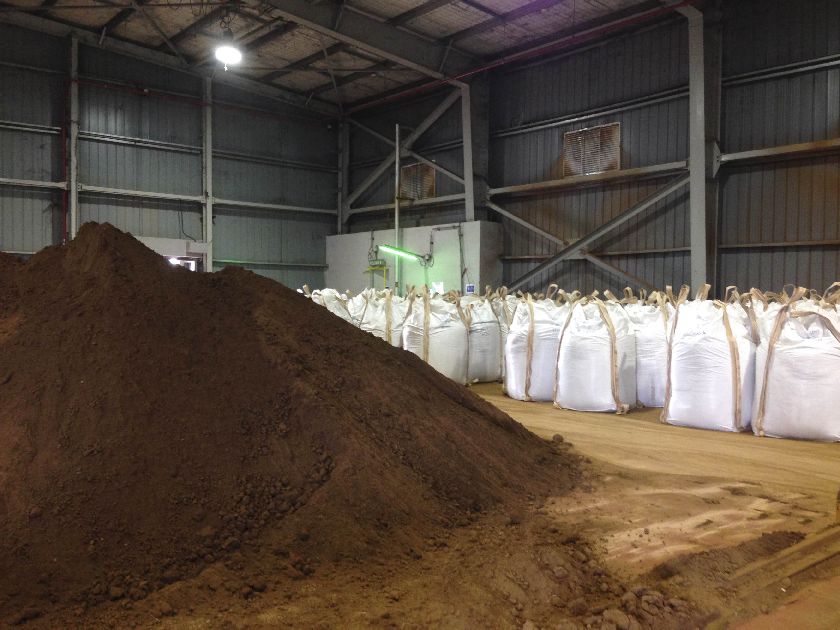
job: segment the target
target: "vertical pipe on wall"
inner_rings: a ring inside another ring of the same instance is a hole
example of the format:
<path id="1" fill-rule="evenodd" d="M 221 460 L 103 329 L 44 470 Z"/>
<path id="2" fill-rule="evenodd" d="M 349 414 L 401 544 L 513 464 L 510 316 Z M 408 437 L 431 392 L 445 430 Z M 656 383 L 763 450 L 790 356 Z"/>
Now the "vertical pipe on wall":
<path id="1" fill-rule="evenodd" d="M 707 280 L 706 177 L 705 71 L 704 46 L 704 25 L 702 12 L 692 7 L 685 7 L 679 10 L 688 18 L 689 70 L 689 135 L 690 205 L 689 209 L 690 231 L 690 281 L 693 288 L 700 288 Z"/>
<path id="2" fill-rule="evenodd" d="M 401 178 L 400 173 L 401 151 L 400 128 L 399 124 L 395 124 L 395 169 L 394 192 L 394 215 L 395 247 L 401 248 L 400 227 L 400 182 Z M 402 291 L 401 280 L 401 261 L 400 256 L 395 256 L 395 265 L 394 288 L 397 294 L 401 295 Z"/>
<path id="3" fill-rule="evenodd" d="M 69 69 L 70 73 L 69 92 L 69 114 L 70 118 L 69 125 L 69 139 L 68 158 L 69 164 L 67 185 L 68 191 L 70 226 L 70 238 L 74 238 L 78 230 L 79 225 L 78 180 L 78 148 L 79 126 L 79 98 L 78 67 L 78 40 L 75 36 L 70 39 L 70 52 Z"/>
<path id="4" fill-rule="evenodd" d="M 475 202 L 474 185 L 472 128 L 471 108 L 470 85 L 465 85 L 460 88 L 461 92 L 461 108 L 463 151 L 463 172 L 465 199 L 465 221 L 475 221 Z"/>
<path id="5" fill-rule="evenodd" d="M 203 156 L 202 165 L 202 174 L 204 195 L 203 216 L 203 239 L 206 243 L 205 270 L 209 272 L 213 272 L 213 165 L 212 152 L 213 148 L 212 129 L 212 100 L 213 96 L 212 85 L 212 78 L 206 76 L 204 80 L 203 105 L 202 138 L 203 142 L 202 149 Z"/>

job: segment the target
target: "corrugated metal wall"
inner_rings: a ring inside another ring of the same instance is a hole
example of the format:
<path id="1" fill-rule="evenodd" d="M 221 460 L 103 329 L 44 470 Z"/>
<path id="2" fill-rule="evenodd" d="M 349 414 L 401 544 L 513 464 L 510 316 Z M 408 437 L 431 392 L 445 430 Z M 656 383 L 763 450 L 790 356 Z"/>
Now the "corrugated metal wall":
<path id="1" fill-rule="evenodd" d="M 229 261 L 294 286 L 323 284 L 325 235 L 335 232 L 336 218 L 328 214 L 306 214 L 269 208 L 240 207 L 239 202 L 335 209 L 337 193 L 336 134 L 330 122 L 272 99 L 248 93 L 214 82 L 213 109 L 214 196 L 228 201 L 215 207 L 214 253 L 218 269 Z M 112 189 L 202 197 L 202 78 L 163 68 L 102 49 L 79 46 L 79 181 L 84 185 Z M 0 82 L 15 89 L 0 89 L 0 177 L 52 182 L 64 181 L 61 128 L 65 124 L 69 41 L 0 24 Z M 83 190 L 79 195 L 80 221 L 106 221 L 140 236 L 202 239 L 202 204 L 199 200 L 159 199 Z M 24 253 L 60 242 L 63 234 L 62 190 L 0 186 L 0 249 Z"/>
<path id="2" fill-rule="evenodd" d="M 688 159 L 688 45 L 685 19 L 677 18 L 568 53 L 496 71 L 490 79 L 490 188 L 536 182 L 560 177 L 563 132 L 605 123 L 621 122 L 621 168 L 649 166 Z M 723 0 L 721 149 L 725 154 L 840 137 L 840 3 L 835 0 Z M 840 157 L 836 152 L 725 164 L 719 175 L 718 287 L 734 284 L 772 289 L 787 281 L 821 288 L 838 278 Z M 214 115 L 216 197 L 244 202 L 334 208 L 336 197 L 336 130 L 264 98 L 217 85 Z M 194 195 L 201 193 L 200 117 L 193 105 L 82 85 L 81 181 L 93 185 Z M 0 176 L 55 181 L 62 179 L 59 133 L 63 122 L 67 42 L 2 26 L 0 78 L 20 89 L 0 91 L 0 122 L 0 144 Z M 219 204 L 216 209 L 216 254 L 294 284 L 307 280 L 318 285 L 319 268 L 287 266 L 323 264 L 323 236 L 334 231 L 335 218 Z M 659 286 L 689 281 L 687 190 L 680 190 L 594 245 L 591 250 L 622 271 Z M 663 177 L 531 195 L 496 199 L 515 214 L 564 239 L 573 240 L 650 194 L 667 179 Z M 155 236 L 180 236 L 201 232 L 198 202 L 116 198 L 84 193 L 81 198 L 84 216 Z M 0 186 L 0 248 L 26 252 L 57 241 L 61 232 L 61 192 L 49 189 L 21 189 Z M 200 80 L 83 46 L 79 69 L 87 76 L 201 97 Z M 462 174 L 460 103 L 455 103 L 418 142 L 414 149 L 456 173 Z M 505 224 L 504 278 L 510 282 L 557 250 L 556 246 L 513 223 L 490 214 Z M 353 117 L 390 139 L 396 121 L 409 133 L 445 96 L 446 90 L 414 100 L 360 112 Z M 555 280 L 572 289 L 616 289 L 626 283 L 586 262 L 573 259 L 531 283 L 535 289 Z M 350 187 L 351 191 L 390 153 L 390 145 L 351 125 Z M 405 226 L 462 221 L 462 203 L 444 207 L 417 207 L 403 212 Z M 392 169 L 353 204 L 358 207 L 392 202 Z M 392 219 L 388 211 L 353 215 L 349 224 L 353 232 L 389 227 Z M 438 194 L 460 193 L 461 186 L 438 174 Z M 245 114 L 238 105 L 263 110 Z"/>
<path id="3" fill-rule="evenodd" d="M 723 152 L 733 152 L 840 137 L 840 2 L 824 0 L 765 2 L 751 0 L 724 4 L 724 55 Z M 840 234 L 837 227 L 840 210 L 840 154 L 740 164 L 724 169 L 721 180 L 720 283 L 776 289 L 789 282 L 822 289 L 840 277 Z M 817 68 L 780 68 L 779 73 L 761 71 L 820 59 Z"/>
<path id="4" fill-rule="evenodd" d="M 497 73 L 491 84 L 491 122 L 490 175 L 493 188 L 562 178 L 563 133 L 617 121 L 621 126 L 621 169 L 627 169 L 681 161 L 688 158 L 687 30 L 681 21 L 676 20 L 572 54 Z M 673 194 L 593 245 L 590 251 L 599 252 L 608 263 L 656 285 L 679 284 L 688 281 L 688 204 L 687 189 Z M 572 242 L 656 191 L 663 184 L 663 178 L 570 189 L 533 196 L 496 200 L 505 208 L 545 231 Z M 511 282 L 560 249 L 557 245 L 507 219 L 501 219 L 505 225 L 504 281 Z M 532 280 L 529 288 L 541 288 L 554 281 L 567 288 L 587 291 L 619 288 L 626 283 L 582 260 L 570 260 Z"/>

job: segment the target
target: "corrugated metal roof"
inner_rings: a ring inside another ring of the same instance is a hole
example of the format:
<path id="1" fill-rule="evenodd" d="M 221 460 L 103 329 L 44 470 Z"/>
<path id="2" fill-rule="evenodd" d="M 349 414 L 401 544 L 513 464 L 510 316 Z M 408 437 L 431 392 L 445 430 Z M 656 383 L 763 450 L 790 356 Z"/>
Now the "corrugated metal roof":
<path id="1" fill-rule="evenodd" d="M 453 0 L 443 4 L 436 2 L 399 27 L 443 42 L 455 34 L 478 26 L 476 34 L 459 38 L 455 46 L 465 52 L 490 57 L 510 49 L 640 3 L 643 0 L 563 0 L 540 2 L 533 0 Z M 305 93 L 330 82 L 329 77 L 306 67 L 325 70 L 332 65 L 337 79 L 376 65 L 377 57 L 365 51 L 356 51 L 332 38 L 277 18 L 277 10 L 269 5 L 237 5 L 230 24 L 235 37 L 245 45 L 245 59 L 241 68 L 230 71 Z M 220 10 L 216 5 L 198 8 L 176 4 L 169 7 L 147 7 L 129 14 L 130 7 L 65 11 L 45 14 L 98 33 L 114 16 L 121 16 L 105 35 L 127 39 L 164 52 L 170 51 L 157 29 L 143 14 L 148 15 L 169 38 L 174 37 L 179 52 L 193 62 L 214 63 L 212 53 L 221 33 L 219 21 Z M 401 73 L 380 65 L 375 76 L 360 76 L 340 87 L 340 99 L 345 102 L 378 94 L 423 78 L 413 72 Z M 347 5 L 385 22 L 427 4 L 428 0 L 347 0 Z M 292 72 L 276 75 L 270 73 L 301 61 L 307 61 Z M 40 5 L 42 0 L 8 0 L 13 4 L 30 7 Z M 60 0 L 62 5 L 91 6 L 92 0 Z M 318 97 L 333 101 L 337 95 L 332 91 L 319 93 Z M 329 61 L 320 58 L 318 52 L 331 48 Z"/>

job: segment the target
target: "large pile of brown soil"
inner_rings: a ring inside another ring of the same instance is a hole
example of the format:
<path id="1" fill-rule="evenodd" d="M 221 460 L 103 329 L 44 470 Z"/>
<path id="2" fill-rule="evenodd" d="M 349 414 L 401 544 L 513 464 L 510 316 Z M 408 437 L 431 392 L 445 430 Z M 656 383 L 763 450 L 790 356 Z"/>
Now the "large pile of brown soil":
<path id="1" fill-rule="evenodd" d="M 574 458 L 550 447 L 497 409 L 442 376 L 413 356 L 358 330 L 281 285 L 237 268 L 203 275 L 176 268 L 131 237 L 108 225 L 86 224 L 69 246 L 48 248 L 23 264 L 0 254 L 0 621 L 19 623 L 69 605 L 84 608 L 105 600 L 139 600 L 166 584 L 188 577 L 241 548 L 253 551 L 272 540 L 265 552 L 286 558 L 289 578 L 306 576 L 324 567 L 367 562 L 394 554 L 409 555 L 436 529 L 470 521 L 471 515 L 495 507 L 513 512 L 525 497 L 570 486 L 576 476 Z"/>

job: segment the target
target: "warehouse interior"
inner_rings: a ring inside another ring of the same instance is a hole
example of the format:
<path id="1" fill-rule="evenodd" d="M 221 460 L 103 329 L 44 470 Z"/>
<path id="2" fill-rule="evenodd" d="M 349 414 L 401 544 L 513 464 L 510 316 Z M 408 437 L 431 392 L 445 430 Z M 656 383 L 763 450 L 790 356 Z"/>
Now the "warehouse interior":
<path id="1" fill-rule="evenodd" d="M 0 12 L 0 625 L 40 628 L 167 627 L 837 628 L 840 624 L 840 419 L 832 403 L 832 377 L 840 362 L 840 1 L 816 0 L 5 0 Z"/>

